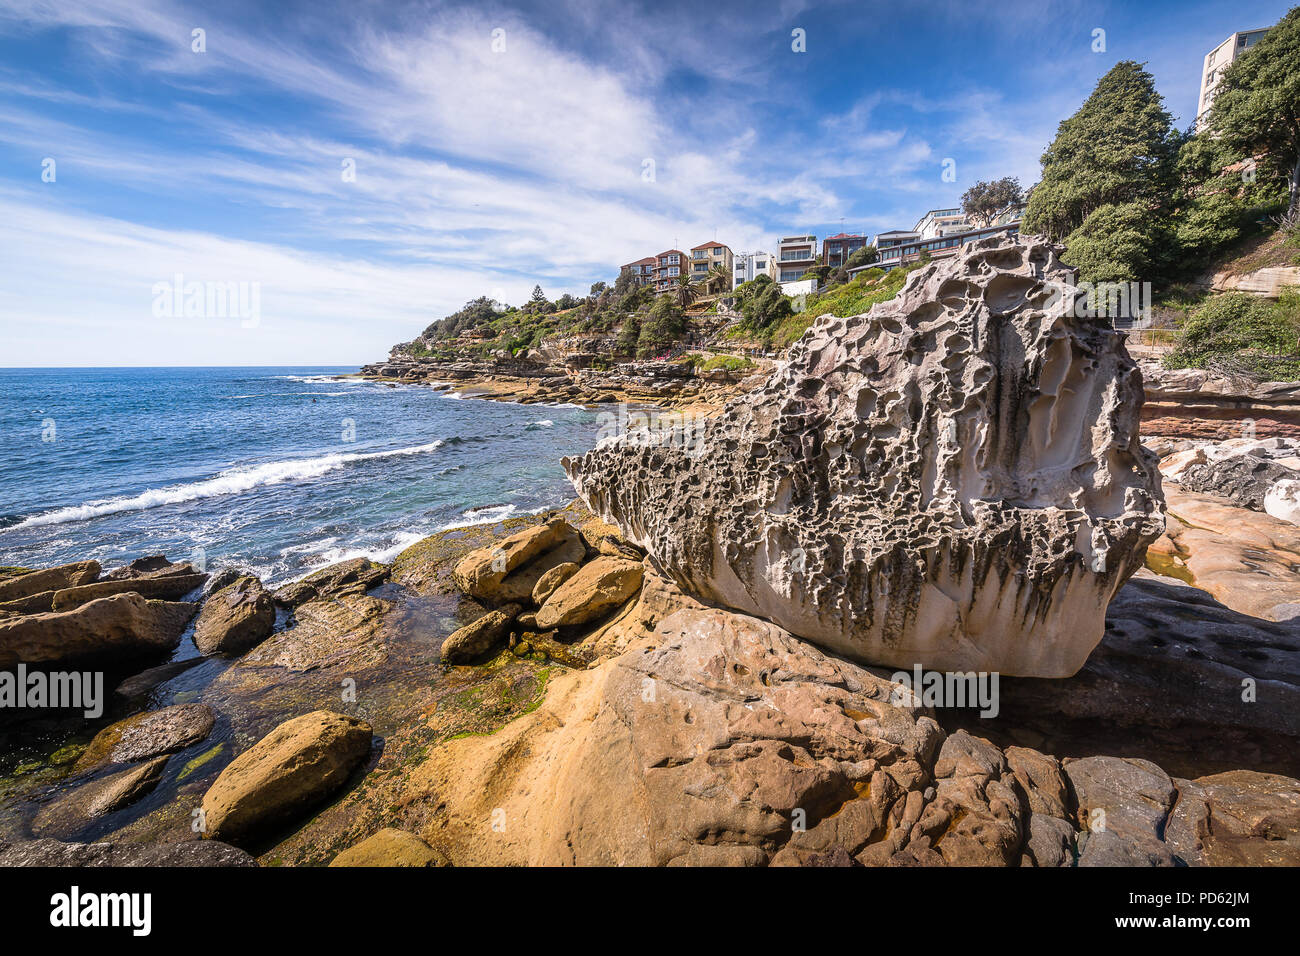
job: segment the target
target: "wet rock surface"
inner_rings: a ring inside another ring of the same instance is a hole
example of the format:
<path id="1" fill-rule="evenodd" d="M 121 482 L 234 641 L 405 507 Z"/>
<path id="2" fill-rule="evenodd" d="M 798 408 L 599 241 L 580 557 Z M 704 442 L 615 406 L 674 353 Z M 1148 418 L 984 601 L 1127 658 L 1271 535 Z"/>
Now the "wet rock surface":
<path id="1" fill-rule="evenodd" d="M 28 841 L 0 842 L 0 866 L 91 867 L 196 867 L 223 866 L 254 867 L 257 861 L 244 851 L 217 841 L 190 841 L 152 844 L 112 842 L 86 843 L 65 843 L 50 838 Z"/>
<path id="2" fill-rule="evenodd" d="M 179 751 L 205 739 L 214 727 L 215 716 L 210 707 L 201 703 L 179 705 L 141 713 L 117 722 L 99 732 L 78 760 L 76 769 L 82 771 L 102 764 L 133 762 Z"/>
<path id="3" fill-rule="evenodd" d="M 278 589 L 274 593 L 275 604 L 294 609 L 304 603 L 349 595 L 361 594 L 379 584 L 388 577 L 389 569 L 366 558 L 356 558 L 330 566 Z"/>

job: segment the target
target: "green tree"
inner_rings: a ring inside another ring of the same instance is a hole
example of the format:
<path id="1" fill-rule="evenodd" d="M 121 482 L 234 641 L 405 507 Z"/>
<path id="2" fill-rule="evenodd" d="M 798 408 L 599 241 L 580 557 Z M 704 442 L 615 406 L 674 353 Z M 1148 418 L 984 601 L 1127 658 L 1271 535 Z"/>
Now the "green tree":
<path id="1" fill-rule="evenodd" d="M 759 275 L 755 279 L 743 284 L 736 290 L 741 300 L 740 310 L 747 325 L 757 331 L 764 330 L 794 314 L 789 298 L 782 294 L 779 285 L 766 275 Z"/>
<path id="2" fill-rule="evenodd" d="M 668 348 L 682 337 L 686 327 L 685 318 L 681 308 L 672 295 L 665 294 L 655 300 L 645 321 L 641 323 L 640 333 L 637 342 L 637 354 L 643 357 L 655 354 Z"/>
<path id="3" fill-rule="evenodd" d="M 1210 261 L 1247 235 L 1259 229 L 1258 222 L 1277 210 L 1278 205 L 1285 202 L 1285 194 L 1277 177 L 1260 177 L 1253 174 L 1255 166 L 1221 136 L 1207 131 L 1187 137 L 1180 148 L 1176 165 L 1179 203 L 1173 222 L 1173 235 L 1179 269 L 1184 276 L 1196 275 Z"/>
<path id="4" fill-rule="evenodd" d="M 858 268 L 858 266 L 869 265 L 878 261 L 879 257 L 879 250 L 873 245 L 868 245 L 855 250 L 848 259 L 845 264 L 846 269 Z"/>
<path id="5" fill-rule="evenodd" d="M 1300 211 L 1300 6 L 1291 9 L 1255 46 L 1230 65 L 1221 78 L 1210 113 L 1210 129 L 1245 155 L 1260 156 L 1262 165 L 1271 174 L 1286 182 L 1289 194 L 1288 219 L 1294 224 Z"/>
<path id="6" fill-rule="evenodd" d="M 541 284 L 536 284 L 531 296 L 531 302 L 539 304 L 547 302 L 547 299 L 540 285 Z"/>
<path id="7" fill-rule="evenodd" d="M 1069 246 L 1071 237 L 1092 217 L 1099 214 L 1075 245 L 1086 251 L 1088 264 L 1107 263 L 1108 279 L 1150 279 L 1143 270 L 1162 258 L 1164 251 L 1152 245 L 1132 244 L 1132 229 L 1110 249 L 1099 229 L 1100 222 L 1114 220 L 1130 223 L 1132 210 L 1139 208 L 1155 220 L 1167 216 L 1173 194 L 1174 161 L 1180 141 L 1150 74 L 1134 61 L 1121 61 L 1104 76 L 1079 110 L 1059 125 L 1057 135 L 1042 156 L 1043 174 L 1029 201 L 1024 224 L 1025 233 L 1040 233 Z M 1147 238 L 1152 244 L 1162 242 L 1159 230 L 1147 230 Z M 1101 281 L 1067 256 L 1065 261 L 1080 266 L 1082 278 Z M 1106 207 L 1128 207 L 1105 212 Z"/>
<path id="8" fill-rule="evenodd" d="M 616 340 L 616 346 L 620 354 L 631 356 L 636 354 L 637 346 L 641 331 L 641 324 L 639 318 L 636 314 L 628 314 L 624 320 L 619 335 Z"/>
<path id="9" fill-rule="evenodd" d="M 961 200 L 961 207 L 966 216 L 979 226 L 990 226 L 995 214 L 1008 205 L 1023 201 L 1023 191 L 1016 177 L 1005 177 L 991 182 L 978 181 L 964 193 Z"/>

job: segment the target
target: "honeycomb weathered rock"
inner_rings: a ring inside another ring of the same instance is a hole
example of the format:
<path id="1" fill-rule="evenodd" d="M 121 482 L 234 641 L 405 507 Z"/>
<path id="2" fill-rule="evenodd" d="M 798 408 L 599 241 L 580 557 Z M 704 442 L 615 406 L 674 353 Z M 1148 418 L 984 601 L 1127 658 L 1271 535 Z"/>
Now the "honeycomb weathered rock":
<path id="1" fill-rule="evenodd" d="M 898 297 L 861 316 L 819 318 L 763 386 L 694 427 L 622 434 L 563 464 L 584 502 L 657 560 L 684 589 L 701 597 L 761 617 L 835 651 L 878 665 L 1060 677 L 1075 673 L 1102 637 L 1106 605 L 1164 526 L 1156 458 L 1138 443 L 1142 376 L 1107 318 L 1076 317 L 1070 271 L 1047 242 L 998 238 L 976 242 L 953 259 L 925 266 L 909 277 Z"/>

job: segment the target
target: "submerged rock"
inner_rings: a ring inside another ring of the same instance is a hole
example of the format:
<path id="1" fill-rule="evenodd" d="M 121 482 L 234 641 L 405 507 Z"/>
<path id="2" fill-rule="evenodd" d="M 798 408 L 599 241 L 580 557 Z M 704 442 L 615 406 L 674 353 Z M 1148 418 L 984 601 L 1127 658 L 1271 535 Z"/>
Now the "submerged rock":
<path id="1" fill-rule="evenodd" d="M 602 442 L 586 456 L 563 460 L 574 486 L 587 505 L 655 558 L 684 589 L 703 598 L 761 617 L 836 651 L 874 664 L 1057 677 L 1075 673 L 1102 637 L 1105 607 L 1164 526 L 1155 456 L 1138 443 L 1142 378 L 1109 320 L 1074 317 L 1071 272 L 1047 243 L 993 239 L 972 243 L 961 255 L 914 272 L 898 297 L 861 317 L 822 317 L 789 352 L 789 360 L 758 390 L 696 425 L 651 433 L 645 429 Z"/>
<path id="2" fill-rule="evenodd" d="M 247 853 L 227 844 L 216 841 L 191 841 L 152 844 L 131 842 L 65 843 L 51 838 L 8 843 L 0 842 L 0 867 L 21 866 L 64 867 L 201 867 L 224 866 L 257 867 L 257 861 Z"/>
<path id="3" fill-rule="evenodd" d="M 125 808 L 151 793 L 157 785 L 168 760 L 168 756 L 161 756 L 83 784 L 51 804 L 41 809 L 33 822 L 33 830 L 38 833 L 57 833 L 76 829 L 92 819 Z"/>
<path id="4" fill-rule="evenodd" d="M 316 711 L 285 722 L 233 760 L 216 779 L 202 800 L 206 838 L 239 840 L 283 822 L 337 790 L 369 755 L 372 733 L 370 725 L 358 719 L 328 711 Z"/>

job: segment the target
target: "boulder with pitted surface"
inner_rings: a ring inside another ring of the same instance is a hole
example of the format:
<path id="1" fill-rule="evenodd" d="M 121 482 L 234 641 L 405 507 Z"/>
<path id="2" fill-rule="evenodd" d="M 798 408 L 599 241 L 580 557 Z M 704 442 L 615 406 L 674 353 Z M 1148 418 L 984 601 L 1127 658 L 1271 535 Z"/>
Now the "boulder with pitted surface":
<path id="1" fill-rule="evenodd" d="M 987 670 L 1025 676 L 1062 677 L 1075 673 L 1102 637 L 1107 604 L 1164 526 L 1156 458 L 1138 442 L 1142 377 L 1108 318 L 1078 317 L 1071 270 L 1059 261 L 1060 248 L 1035 240 L 997 238 L 973 243 L 957 257 L 917 269 L 896 298 L 856 317 L 820 317 L 763 386 L 700 424 L 609 437 L 584 456 L 563 460 L 574 486 L 589 507 L 645 550 L 689 593 L 778 624 L 829 649 L 872 664 L 945 670 Z"/>

